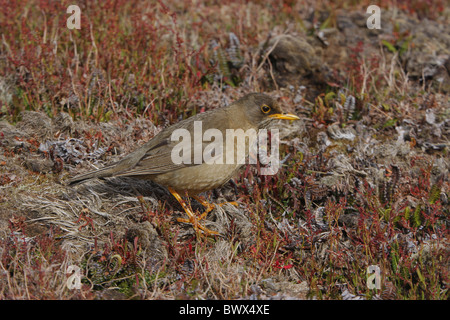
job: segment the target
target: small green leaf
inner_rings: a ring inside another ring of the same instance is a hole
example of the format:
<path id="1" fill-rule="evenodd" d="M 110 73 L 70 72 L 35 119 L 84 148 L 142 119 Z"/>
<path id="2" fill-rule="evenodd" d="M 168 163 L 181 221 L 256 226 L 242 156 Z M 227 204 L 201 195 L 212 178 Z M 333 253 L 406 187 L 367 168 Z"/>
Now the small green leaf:
<path id="1" fill-rule="evenodd" d="M 382 128 L 385 128 L 395 126 L 395 125 L 397 121 L 397 119 L 388 119 L 390 120 L 386 121 Z"/>
<path id="2" fill-rule="evenodd" d="M 113 112 L 114 111 L 110 110 L 106 112 L 102 118 L 102 122 L 109 122 L 111 117 L 113 113 Z"/>
<path id="3" fill-rule="evenodd" d="M 333 92 L 330 92 L 326 94 L 324 98 L 325 102 L 326 105 L 329 106 L 330 106 L 330 101 L 337 95 Z"/>
<path id="4" fill-rule="evenodd" d="M 331 18 L 333 17 L 330 15 L 321 25 L 319 28 L 319 30 L 323 30 L 328 28 L 331 23 Z"/>
<path id="5" fill-rule="evenodd" d="M 384 209 L 380 208 L 379 210 L 383 217 L 386 222 L 389 222 L 390 216 L 390 214 L 392 210 L 391 208 Z"/>
<path id="6" fill-rule="evenodd" d="M 413 222 L 415 226 L 416 227 L 418 227 L 422 224 L 421 219 L 421 205 L 418 205 L 415 210 L 412 219 L 413 217 Z"/>
<path id="7" fill-rule="evenodd" d="M 405 220 L 409 220 L 410 218 L 410 208 L 409 206 L 405 208 L 404 216 Z"/>
<path id="8" fill-rule="evenodd" d="M 423 285 L 424 285 L 424 286 L 426 290 L 426 283 L 425 278 L 421 272 L 419 268 L 418 267 L 416 271 L 419 278 Z"/>
<path id="9" fill-rule="evenodd" d="M 392 245 L 390 254 L 391 258 L 391 260 L 392 270 L 396 273 L 397 271 L 399 259 L 398 252 L 398 244 L 394 242 Z"/>
<path id="10" fill-rule="evenodd" d="M 381 40 L 381 42 L 390 52 L 395 53 L 397 50 L 394 45 L 389 42 L 385 40 Z"/>
<path id="11" fill-rule="evenodd" d="M 436 184 L 434 184 L 431 188 L 430 192 L 429 193 L 429 197 L 428 201 L 430 204 L 434 204 L 435 202 L 439 200 L 441 191 L 438 185 Z"/>

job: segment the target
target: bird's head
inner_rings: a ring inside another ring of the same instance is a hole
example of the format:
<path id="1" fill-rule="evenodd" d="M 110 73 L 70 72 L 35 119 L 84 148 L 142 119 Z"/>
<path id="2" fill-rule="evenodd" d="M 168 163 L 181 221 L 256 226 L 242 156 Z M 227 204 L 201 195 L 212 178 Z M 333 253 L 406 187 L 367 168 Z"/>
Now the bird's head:
<path id="1" fill-rule="evenodd" d="M 265 94 L 259 93 L 250 93 L 236 102 L 244 107 L 244 111 L 248 121 L 256 125 L 260 128 L 264 127 L 271 121 L 276 119 L 291 120 L 297 120 L 301 118 L 293 114 L 288 113 L 284 113 L 278 103 L 271 97 Z"/>

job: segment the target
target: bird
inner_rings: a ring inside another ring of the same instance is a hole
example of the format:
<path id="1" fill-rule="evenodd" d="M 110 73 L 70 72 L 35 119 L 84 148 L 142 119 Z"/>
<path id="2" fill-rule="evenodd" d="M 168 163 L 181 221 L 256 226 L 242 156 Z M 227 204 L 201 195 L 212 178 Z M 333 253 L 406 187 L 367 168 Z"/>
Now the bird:
<path id="1" fill-rule="evenodd" d="M 217 108 L 200 113 L 178 122 L 162 130 L 146 143 L 117 162 L 96 170 L 81 174 L 69 179 L 68 184 L 72 185 L 89 179 L 113 177 L 128 177 L 151 180 L 160 185 L 165 186 L 168 190 L 182 206 L 188 218 L 178 218 L 178 222 L 191 223 L 198 237 L 204 235 L 219 235 L 216 231 L 207 228 L 200 222 L 216 207 L 200 197 L 200 193 L 220 187 L 230 180 L 244 164 L 239 161 L 208 161 L 196 158 L 195 151 L 203 152 L 211 142 L 195 139 L 199 124 L 203 133 L 210 129 L 216 129 L 218 133 L 224 134 L 228 130 L 258 130 L 269 127 L 270 122 L 277 119 L 288 120 L 298 120 L 299 116 L 289 113 L 284 113 L 275 99 L 265 93 L 250 93 L 225 107 Z M 175 148 L 180 148 L 181 141 L 173 138 L 175 133 L 186 133 L 194 136 L 194 141 L 184 144 L 186 153 L 185 161 L 174 161 Z M 214 151 L 214 159 L 225 158 L 228 152 L 236 152 L 240 140 L 233 140 L 233 149 L 222 143 L 222 148 Z M 183 199 L 182 195 L 196 199 L 206 209 L 202 214 L 196 215 Z"/>

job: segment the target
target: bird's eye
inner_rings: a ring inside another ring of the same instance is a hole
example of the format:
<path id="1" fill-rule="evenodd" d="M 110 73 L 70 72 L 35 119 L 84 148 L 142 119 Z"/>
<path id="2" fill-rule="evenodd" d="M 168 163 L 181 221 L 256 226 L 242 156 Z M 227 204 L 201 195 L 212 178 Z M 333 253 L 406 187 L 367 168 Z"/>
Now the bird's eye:
<path id="1" fill-rule="evenodd" d="M 271 108 L 267 105 L 265 104 L 261 106 L 261 109 L 263 113 L 267 113 L 270 112 Z"/>

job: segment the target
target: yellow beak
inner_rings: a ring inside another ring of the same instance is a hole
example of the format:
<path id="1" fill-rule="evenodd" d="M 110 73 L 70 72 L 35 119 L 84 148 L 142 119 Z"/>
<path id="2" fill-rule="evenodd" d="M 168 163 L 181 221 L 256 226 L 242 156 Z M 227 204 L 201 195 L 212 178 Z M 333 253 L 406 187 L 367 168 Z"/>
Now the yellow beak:
<path id="1" fill-rule="evenodd" d="M 274 115 L 269 115 L 270 118 L 280 119 L 287 120 L 297 120 L 301 119 L 297 116 L 293 114 L 272 114 Z"/>

